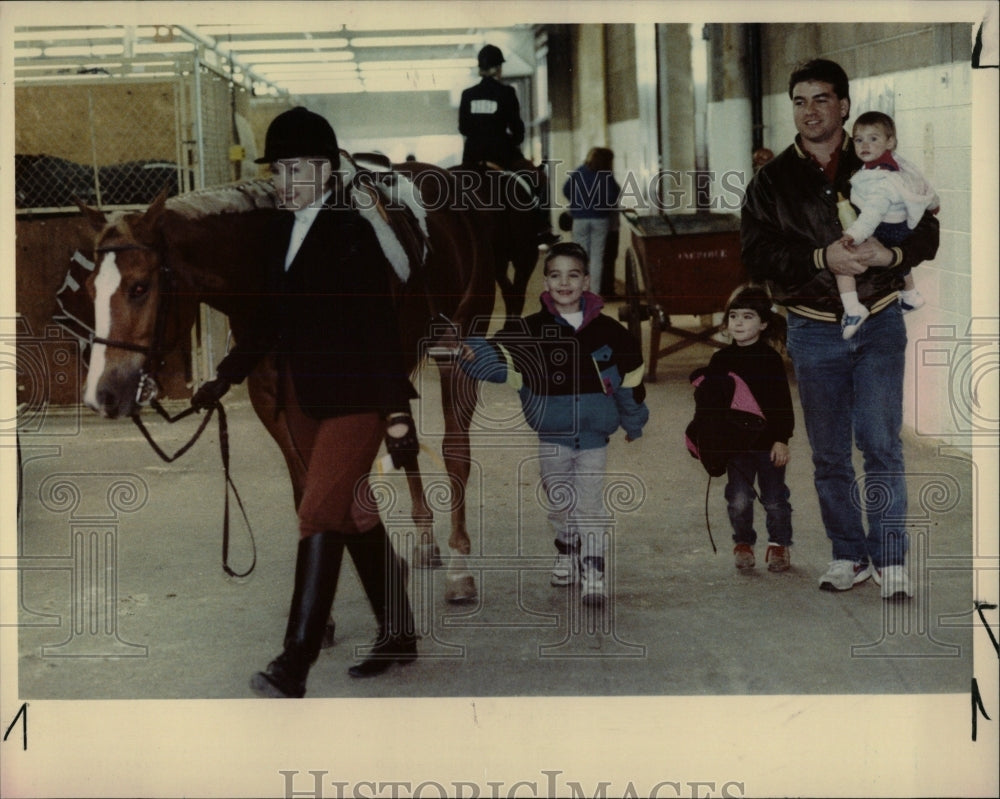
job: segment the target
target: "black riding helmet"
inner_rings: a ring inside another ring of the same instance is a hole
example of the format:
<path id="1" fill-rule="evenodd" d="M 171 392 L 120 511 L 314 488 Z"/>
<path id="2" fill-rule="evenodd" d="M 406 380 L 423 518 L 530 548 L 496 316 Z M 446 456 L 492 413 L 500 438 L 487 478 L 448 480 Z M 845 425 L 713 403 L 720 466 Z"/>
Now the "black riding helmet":
<path id="1" fill-rule="evenodd" d="M 490 44 L 486 44 L 479 52 L 477 57 L 479 69 L 484 70 L 499 66 L 505 62 L 504 56 L 499 48 Z"/>
<path id="2" fill-rule="evenodd" d="M 267 164 L 283 159 L 315 156 L 329 158 L 334 170 L 338 170 L 340 160 L 338 142 L 333 128 L 325 118 L 300 106 L 283 113 L 274 118 L 268 128 L 265 140 L 265 151 L 263 157 L 256 159 L 254 163 Z"/>

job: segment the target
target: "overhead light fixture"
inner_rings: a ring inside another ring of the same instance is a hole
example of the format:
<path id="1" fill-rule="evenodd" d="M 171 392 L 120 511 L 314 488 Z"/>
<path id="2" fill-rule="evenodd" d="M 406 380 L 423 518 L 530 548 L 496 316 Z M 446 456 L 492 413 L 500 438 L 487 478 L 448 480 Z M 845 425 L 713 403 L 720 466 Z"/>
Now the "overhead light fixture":
<path id="1" fill-rule="evenodd" d="M 245 53 L 258 51 L 279 50 L 304 50 L 337 49 L 347 47 L 349 43 L 348 39 L 341 37 L 331 37 L 325 38 L 318 37 L 314 38 L 294 39 L 271 39 L 249 40 L 217 40 L 218 49 L 225 51 Z"/>
<path id="2" fill-rule="evenodd" d="M 378 47 L 384 48 L 389 47 L 451 46 L 472 45 L 484 44 L 485 40 L 480 34 L 457 34 L 455 35 L 414 35 L 355 37 L 350 40 L 350 46 L 355 48 Z"/>
<path id="3" fill-rule="evenodd" d="M 110 26 L 101 28 L 85 27 L 72 27 L 45 29 L 35 27 L 16 29 L 11 37 L 15 41 L 38 41 L 45 42 L 68 41 L 87 41 L 95 39 L 107 39 L 124 38 L 127 29 L 123 26 Z M 143 26 L 135 29 L 137 37 L 153 38 L 156 34 L 157 30 L 156 26 Z"/>
<path id="4" fill-rule="evenodd" d="M 154 54 L 191 52 L 195 49 L 195 45 L 191 42 L 183 41 L 176 41 L 172 42 L 136 43 L 133 50 L 137 54 Z"/>
<path id="5" fill-rule="evenodd" d="M 82 65 L 76 61 L 67 61 L 65 62 L 51 62 L 20 65 L 16 65 L 16 72 L 18 76 L 28 77 L 27 73 L 34 72 L 46 72 L 51 74 L 55 70 L 76 70 Z M 108 62 L 102 61 L 99 68 L 110 70 L 121 68 L 124 65 L 120 62 Z M 75 74 L 67 72 L 63 74 Z"/>
<path id="6" fill-rule="evenodd" d="M 326 79 L 350 79 L 358 76 L 358 72 L 353 69 L 349 71 L 339 71 L 323 69 L 284 68 L 275 70 L 258 71 L 259 76 L 279 83 L 287 80 L 310 79 L 314 77 Z"/>
<path id="7" fill-rule="evenodd" d="M 427 69 L 431 70 L 446 69 L 473 69 L 478 65 L 475 57 L 469 58 L 435 59 L 398 59 L 386 61 L 363 61 L 359 62 L 364 69 L 371 70 L 387 70 L 391 71 L 402 70 L 411 70 Z"/>
<path id="8" fill-rule="evenodd" d="M 201 33 L 215 37 L 223 37 L 227 35 L 280 34 L 285 34 L 301 32 L 305 32 L 306 28 L 300 23 L 290 23 L 284 24 L 276 21 L 267 25 L 243 23 L 196 25 L 196 30 Z M 344 30 L 344 25 L 324 25 L 324 33 L 338 33 Z"/>
<path id="9" fill-rule="evenodd" d="M 351 94 L 364 92 L 365 88 L 361 81 L 297 81 L 284 83 L 281 87 L 292 94 Z"/>
<path id="10" fill-rule="evenodd" d="M 342 50 L 321 53 L 305 52 L 283 53 L 252 53 L 238 55 L 241 61 L 251 65 L 259 65 L 271 63 L 313 62 L 317 63 L 336 62 L 346 62 L 354 60 L 354 54 L 348 50 Z"/>
<path id="11" fill-rule="evenodd" d="M 52 46 L 44 48 L 44 57 L 89 57 L 111 55 L 122 55 L 124 51 L 124 47 L 120 44 L 107 44 L 105 45 L 95 45 L 79 46 L 75 45 L 59 46 Z"/>

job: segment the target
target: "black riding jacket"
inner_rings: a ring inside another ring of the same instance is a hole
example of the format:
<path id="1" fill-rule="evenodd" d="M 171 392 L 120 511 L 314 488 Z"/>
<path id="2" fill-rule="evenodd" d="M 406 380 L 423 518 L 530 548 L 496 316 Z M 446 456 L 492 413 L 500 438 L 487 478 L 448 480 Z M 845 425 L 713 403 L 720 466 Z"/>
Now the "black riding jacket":
<path id="1" fill-rule="evenodd" d="M 459 130 L 466 138 L 462 160 L 464 164 L 472 164 L 484 161 L 491 161 L 507 169 L 523 157 L 519 148 L 525 137 L 525 127 L 520 115 L 519 101 L 513 87 L 502 83 L 491 77 L 484 77 L 479 83 L 462 91 L 459 112 Z"/>
<path id="2" fill-rule="evenodd" d="M 826 267 L 825 247 L 843 237 L 837 210 L 838 193 L 848 199 L 850 195 L 850 178 L 863 164 L 854 152 L 853 142 L 845 131 L 835 177 L 831 184 L 819 164 L 801 148 L 799 138 L 758 172 L 748 186 L 742 213 L 741 237 L 743 262 L 753 280 L 769 283 L 777 301 L 805 317 L 836 322 L 844 312 L 834 276 Z M 939 222 L 932 214 L 926 212 L 918 225 L 901 245 L 891 248 L 895 257 L 891 266 L 883 268 L 872 267 L 856 278 L 858 298 L 871 310 L 878 311 L 894 301 L 908 269 L 935 256 L 939 241 Z"/>

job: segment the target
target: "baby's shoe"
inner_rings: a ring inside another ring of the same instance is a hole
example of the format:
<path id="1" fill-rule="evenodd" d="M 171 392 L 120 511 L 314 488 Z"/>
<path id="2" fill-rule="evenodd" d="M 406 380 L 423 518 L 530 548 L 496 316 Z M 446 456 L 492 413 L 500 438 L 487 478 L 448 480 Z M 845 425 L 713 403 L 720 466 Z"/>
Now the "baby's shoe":
<path id="1" fill-rule="evenodd" d="M 864 306 L 860 305 L 849 310 L 845 309 L 841 322 L 843 339 L 848 340 L 854 336 L 862 324 L 869 317 L 870 311 Z"/>
<path id="2" fill-rule="evenodd" d="M 921 308 L 926 303 L 925 299 L 919 291 L 915 289 L 905 290 L 900 291 L 898 300 L 901 309 L 904 314 Z"/>

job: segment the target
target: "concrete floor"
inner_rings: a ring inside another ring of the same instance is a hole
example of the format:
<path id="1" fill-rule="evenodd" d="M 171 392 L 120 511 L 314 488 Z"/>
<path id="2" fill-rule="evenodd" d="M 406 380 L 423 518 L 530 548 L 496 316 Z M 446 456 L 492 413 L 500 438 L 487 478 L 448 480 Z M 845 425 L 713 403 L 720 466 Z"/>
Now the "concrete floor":
<path id="1" fill-rule="evenodd" d="M 537 496 L 536 439 L 523 429 L 516 397 L 504 387 L 486 386 L 474 436 L 474 466 L 467 499 L 479 601 L 467 606 L 444 602 L 445 569 L 412 571 L 411 592 L 422 637 L 419 661 L 371 680 L 352 680 L 345 672 L 374 633 L 374 623 L 348 560 L 336 598 L 337 643 L 322 653 L 309 678 L 309 697 L 392 697 L 655 696 L 811 694 L 931 694 L 967 692 L 972 674 L 972 474 L 969 462 L 910 437 L 904 442 L 911 485 L 911 568 L 917 584 L 916 598 L 901 604 L 883 603 L 872 581 L 842 594 L 822 592 L 816 587 L 830 557 L 812 484 L 809 450 L 799 414 L 788 473 L 795 534 L 791 572 L 772 575 L 763 564 L 763 545 L 758 545 L 758 568 L 748 575 L 735 571 L 721 479 L 711 483 L 709 518 L 718 553 L 713 553 L 705 527 L 706 474 L 684 449 L 682 432 L 694 409 L 687 374 L 711 355 L 709 346 L 697 344 L 659 361 L 659 379 L 647 389 L 651 420 L 643 439 L 627 445 L 621 433 L 610 444 L 608 469 L 617 511 L 610 576 L 613 597 L 597 615 L 581 608 L 577 590 L 549 586 L 552 537 Z M 25 467 L 20 531 L 20 696 L 27 699 L 247 698 L 247 678 L 279 652 L 291 593 L 297 533 L 289 486 L 280 455 L 237 387 L 228 399 L 233 479 L 244 500 L 257 547 L 257 569 L 247 579 L 227 579 L 220 566 L 223 484 L 214 423 L 197 447 L 171 466 L 161 463 L 129 422 L 105 422 L 83 411 L 52 414 L 20 439 Z M 441 446 L 435 366 L 419 375 L 421 439 L 435 451 Z M 408 501 L 397 477 L 385 477 L 388 492 L 403 495 L 384 515 L 409 556 Z M 231 562 L 239 570 L 249 563 L 249 539 L 236 505 L 232 506 Z M 150 422 L 166 449 L 186 433 Z M 447 558 L 448 517 L 439 512 L 434 531 Z M 435 460 L 425 455 L 422 463 L 434 480 Z"/>

